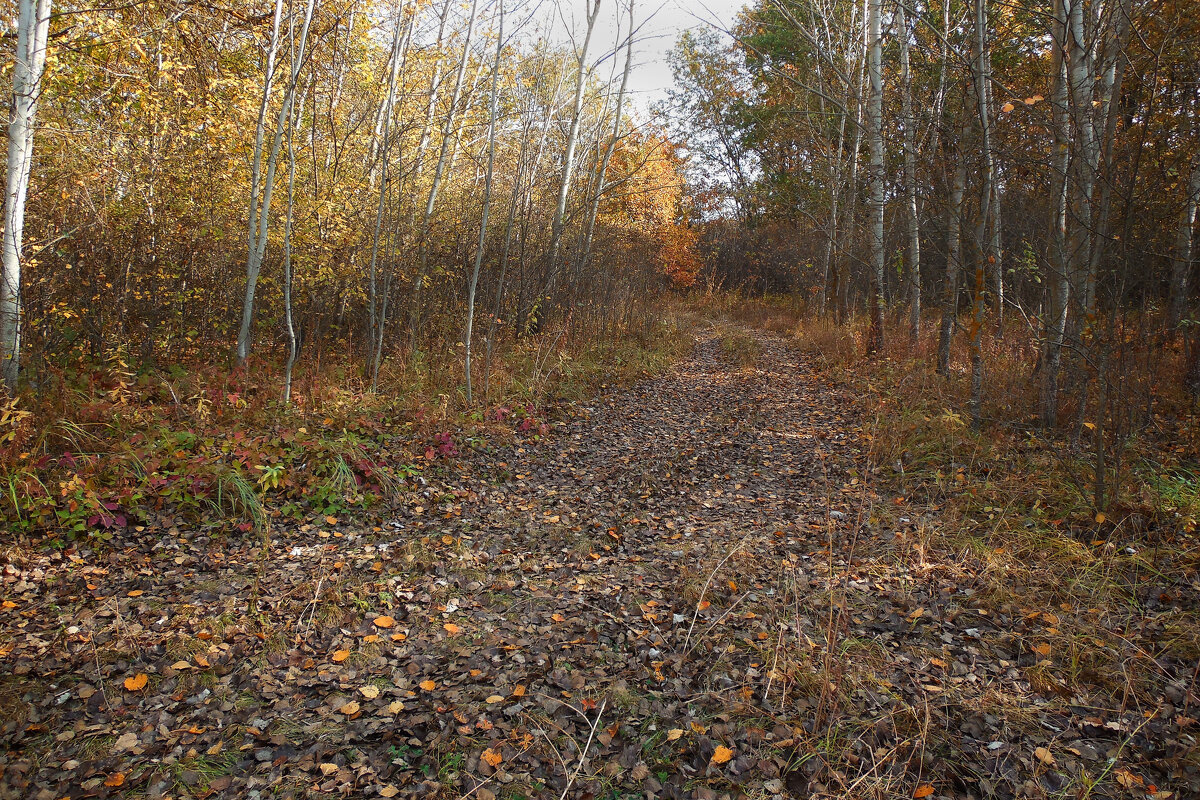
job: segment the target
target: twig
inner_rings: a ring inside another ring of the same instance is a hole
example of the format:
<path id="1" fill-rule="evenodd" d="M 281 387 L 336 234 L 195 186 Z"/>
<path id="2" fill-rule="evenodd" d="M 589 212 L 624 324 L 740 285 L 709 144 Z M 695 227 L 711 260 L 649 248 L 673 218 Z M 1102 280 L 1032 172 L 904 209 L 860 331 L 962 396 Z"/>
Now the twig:
<path id="1" fill-rule="evenodd" d="M 565 800 L 570 789 L 582 768 L 586 763 L 588 749 L 599 725 L 607 702 L 607 697 L 601 703 L 595 720 L 592 724 L 588 739 L 584 747 L 581 752 L 579 763 L 575 771 L 570 777 L 559 799 L 560 800 Z"/>
<path id="2" fill-rule="evenodd" d="M 695 607 L 692 620 L 685 638 L 684 649 L 684 653 L 688 652 L 690 640 L 698 615 L 706 593 L 716 573 L 745 543 L 750 536 L 747 535 L 732 549 L 718 563 L 709 574 Z"/>

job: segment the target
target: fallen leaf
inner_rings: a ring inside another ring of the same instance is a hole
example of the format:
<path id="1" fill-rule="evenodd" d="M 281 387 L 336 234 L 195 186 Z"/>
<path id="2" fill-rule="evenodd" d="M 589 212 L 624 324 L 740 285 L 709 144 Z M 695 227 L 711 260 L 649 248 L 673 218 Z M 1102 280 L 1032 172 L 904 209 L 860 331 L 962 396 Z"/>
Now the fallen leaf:
<path id="1" fill-rule="evenodd" d="M 346 650 L 340 650 L 333 653 L 331 660 L 338 663 L 346 661 L 350 655 L 350 651 Z"/>
<path id="2" fill-rule="evenodd" d="M 192 669 L 193 665 L 186 661 L 182 660 L 172 663 L 171 668 L 177 671 Z"/>
<path id="3" fill-rule="evenodd" d="M 387 798 L 391 798 L 397 795 L 400 791 L 394 786 L 390 784 L 380 789 L 379 792 L 380 796 Z"/>
<path id="4" fill-rule="evenodd" d="M 716 747 L 711 759 L 711 762 L 715 764 L 723 764 L 729 762 L 732 758 L 734 753 L 731 749 L 723 745 L 720 745 Z"/>
<path id="5" fill-rule="evenodd" d="M 139 597 L 145 594 L 143 590 L 137 589 L 139 590 L 132 590 L 127 592 L 127 596 L 133 598 Z"/>
<path id="6" fill-rule="evenodd" d="M 458 634 L 462 630 L 457 624 L 451 623 L 447 623 L 442 626 L 446 631 L 452 635 Z"/>
<path id="7" fill-rule="evenodd" d="M 126 690 L 133 692 L 141 690 L 147 685 L 148 679 L 148 675 L 144 673 L 139 673 L 134 676 L 128 677 L 125 679 L 123 684 Z"/>
<path id="8" fill-rule="evenodd" d="M 928 797 L 934 793 L 934 787 L 930 785 L 921 785 L 914 791 L 913 796 L 914 800 L 919 800 Z"/>
<path id="9" fill-rule="evenodd" d="M 420 688 L 426 691 L 433 691 L 436 687 L 436 682 L 430 679 L 427 679 L 419 684 Z"/>
<path id="10" fill-rule="evenodd" d="M 518 698 L 523 697 L 526 693 L 526 687 L 523 685 L 517 685 L 512 692 L 512 696 Z"/>
<path id="11" fill-rule="evenodd" d="M 121 786 L 124 784 L 126 776 L 123 772 L 112 773 L 104 782 L 105 787 L 115 788 Z"/>
<path id="12" fill-rule="evenodd" d="M 503 761 L 503 757 L 500 753 L 488 748 L 481 755 L 481 759 L 493 767 L 497 766 Z"/>
<path id="13" fill-rule="evenodd" d="M 364 685 L 358 691 L 367 699 L 374 699 L 378 697 L 381 691 L 375 685 Z"/>
<path id="14" fill-rule="evenodd" d="M 375 626 L 383 629 L 394 627 L 395 621 L 393 617 L 386 615 L 381 615 L 383 616 L 376 617 L 373 622 Z"/>
<path id="15" fill-rule="evenodd" d="M 338 710 L 339 712 L 347 716 L 351 716 L 359 712 L 360 706 L 357 701 L 350 701 L 342 705 Z"/>
<path id="16" fill-rule="evenodd" d="M 339 768 L 336 764 L 328 762 L 319 764 L 319 768 L 323 775 L 328 776 L 338 772 Z"/>
<path id="17" fill-rule="evenodd" d="M 485 702 L 489 704 L 494 704 L 503 702 L 505 698 L 502 696 L 497 694 L 488 697 Z"/>
<path id="18" fill-rule="evenodd" d="M 1036 758 L 1044 764 L 1048 766 L 1054 765 L 1055 761 L 1054 757 L 1048 749 L 1044 747 L 1037 747 L 1034 752 Z"/>
<path id="19" fill-rule="evenodd" d="M 685 731 L 681 729 L 672 729 L 668 731 L 666 739 L 669 741 L 675 741 L 679 739 L 684 735 Z"/>

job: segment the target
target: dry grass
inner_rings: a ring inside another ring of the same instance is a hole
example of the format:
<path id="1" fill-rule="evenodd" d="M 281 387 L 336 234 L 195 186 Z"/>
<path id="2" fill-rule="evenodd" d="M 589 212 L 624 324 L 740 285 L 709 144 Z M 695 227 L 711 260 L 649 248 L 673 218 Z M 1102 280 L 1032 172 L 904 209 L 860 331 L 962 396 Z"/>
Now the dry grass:
<path id="1" fill-rule="evenodd" d="M 1200 542 L 1194 532 L 1200 513 L 1200 424 L 1191 401 L 1180 389 L 1184 358 L 1180 348 L 1166 348 L 1127 321 L 1109 352 L 1109 404 L 1101 412 L 1095 373 L 1065 368 L 1059 428 L 1047 432 L 1038 423 L 1037 339 L 1014 324 L 1000 337 L 991 322 L 985 342 L 985 391 L 982 433 L 972 434 L 968 423 L 969 363 L 963 336 L 956 337 L 948 376 L 935 373 L 936 320 L 927 320 L 920 340 L 910 343 L 904 319 L 890 320 L 885 351 L 873 359 L 864 358 L 865 319 L 839 327 L 832 320 L 807 318 L 802 304 L 776 299 L 753 301 L 723 298 L 704 304 L 710 315 L 783 334 L 859 407 L 872 485 L 884 499 L 862 509 L 872 528 L 901 531 L 901 518 L 926 517 L 891 550 L 861 554 L 878 575 L 934 575 L 956 585 L 973 585 L 971 605 L 1014 622 L 1029 662 L 1020 672 L 1029 689 L 1052 707 L 1086 696 L 1098 708 L 1145 711 L 1160 703 L 1166 684 L 1191 678 L 1200 649 Z M 865 686 L 881 692 L 888 659 L 855 641 L 838 641 L 834 630 L 826 632 L 842 660 L 830 659 L 826 640 L 808 654 L 797 648 L 781 648 L 775 673 L 796 690 L 814 692 L 822 685 L 832 702 Z M 847 777 L 841 789 L 883 798 L 899 786 L 896 774 L 870 770 L 850 736 L 808 742 Z M 891 753 L 913 773 L 931 753 L 956 775 L 954 745 L 938 741 L 938 730 L 921 709 L 898 700 L 890 707 L 890 725 L 907 733 L 918 752 Z M 1001 719 L 1008 731 L 1036 731 L 1036 721 L 1027 717 L 1029 698 L 991 685 L 974 690 L 968 683 L 945 695 L 945 702 Z M 1105 455 L 1103 506 L 1096 506 L 1097 444 Z M 785 625 L 794 617 L 784 602 L 776 611 Z M 831 593 L 820 601 L 836 611 L 840 601 Z M 848 567 L 831 570 L 829 578 L 849 576 Z M 1047 656 L 1032 654 L 1033 646 L 1047 648 Z M 792 683 L 801 672 L 812 680 Z"/>

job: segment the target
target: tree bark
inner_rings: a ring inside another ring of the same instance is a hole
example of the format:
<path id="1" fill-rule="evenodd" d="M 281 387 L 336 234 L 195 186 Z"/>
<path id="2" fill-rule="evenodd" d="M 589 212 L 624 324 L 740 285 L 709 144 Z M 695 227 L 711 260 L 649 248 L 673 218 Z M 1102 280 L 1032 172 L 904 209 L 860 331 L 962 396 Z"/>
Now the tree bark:
<path id="1" fill-rule="evenodd" d="M 251 243 L 248 255 L 246 273 L 247 278 L 237 344 L 237 367 L 245 367 L 250 351 L 256 287 L 266 253 L 270 214 L 276 171 L 287 121 L 290 117 L 298 86 L 299 75 L 305 56 L 306 46 L 316 0 L 307 0 L 301 36 L 293 57 L 290 78 L 278 117 L 271 151 L 268 157 L 266 174 L 263 182 L 261 204 L 257 209 L 252 205 L 250 210 L 252 216 L 257 212 L 257 223 L 252 223 L 251 231 L 256 236 Z M 268 101 L 270 82 L 269 77 L 264 84 L 264 103 Z M 277 48 L 278 32 L 277 27 L 273 30 L 274 48 Z M 268 73 L 273 71 L 273 59 L 268 59 Z"/>
<path id="2" fill-rule="evenodd" d="M 869 231 L 871 268 L 870 285 L 870 326 L 866 351 L 871 355 L 880 351 L 884 344 L 884 279 L 885 259 L 884 250 L 885 172 L 882 123 L 883 83 L 882 58 L 882 0 L 868 0 L 869 53 L 868 60 L 869 94 L 867 108 L 870 158 L 868 179 L 871 216 Z"/>
<path id="3" fill-rule="evenodd" d="M 486 244 L 486 235 L 493 190 L 499 90 L 500 67 L 504 43 L 504 0 L 500 0 L 498 11 L 498 29 L 489 108 L 488 149 L 486 175 L 478 240 L 467 292 L 467 313 L 464 336 L 464 364 L 466 399 L 468 405 L 472 405 L 472 342 L 476 292 Z"/>
<path id="4" fill-rule="evenodd" d="M 13 100 L 8 132 L 7 166 L 2 248 L 0 255 L 2 274 L 0 281 L 0 376 L 11 395 L 15 396 L 19 379 L 21 338 L 21 296 L 22 246 L 26 201 L 34 151 L 34 127 L 45 65 L 51 5 L 50 0 L 20 0 L 17 36 L 17 50 L 13 70 Z"/>

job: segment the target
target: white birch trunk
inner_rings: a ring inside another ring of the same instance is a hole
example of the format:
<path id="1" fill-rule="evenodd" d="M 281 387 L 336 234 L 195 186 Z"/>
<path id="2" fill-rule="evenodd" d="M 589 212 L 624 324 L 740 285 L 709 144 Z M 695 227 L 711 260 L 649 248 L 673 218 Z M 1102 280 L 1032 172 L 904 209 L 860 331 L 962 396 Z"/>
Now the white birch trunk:
<path id="1" fill-rule="evenodd" d="M 479 234 L 474 260 L 467 291 L 467 315 L 464 336 L 464 364 L 466 399 L 468 405 L 472 404 L 472 345 L 475 303 L 479 277 L 486 245 L 486 235 L 493 191 L 499 92 L 500 68 L 504 42 L 504 0 L 500 0 L 498 11 L 498 30 L 489 106 L 489 118 L 486 173 Z"/>
<path id="2" fill-rule="evenodd" d="M 581 123 L 583 96 L 588 71 L 587 66 L 588 50 L 598 16 L 601 0 L 592 0 L 588 9 L 586 33 L 582 47 L 577 57 L 577 81 L 572 113 L 572 120 L 565 148 L 563 167 L 555 209 L 551 225 L 551 238 L 548 250 L 547 266 L 550 272 L 547 288 L 547 295 L 552 288 L 558 269 L 558 259 L 561 245 L 567 202 L 572 183 L 576 148 Z"/>
<path id="3" fill-rule="evenodd" d="M 290 117 L 297 92 L 299 75 L 305 56 L 307 42 L 316 0 L 307 0 L 300 39 L 293 56 L 290 78 L 278 117 L 271 151 L 268 157 L 266 175 L 263 183 L 261 204 L 258 210 L 256 238 L 251 244 L 247 261 L 247 279 L 237 343 L 237 363 L 239 367 L 245 366 L 250 352 L 256 286 L 265 257 L 272 199 L 274 190 L 275 176 L 287 121 Z"/>
<path id="4" fill-rule="evenodd" d="M 25 207 L 33 156 L 34 128 L 45 65 L 51 4 L 50 0 L 20 0 L 16 57 L 13 70 L 13 98 L 8 133 L 6 188 L 4 205 L 2 256 L 2 278 L 0 282 L 0 376 L 11 395 L 16 393 L 20 365 L 21 281 L 22 247 Z"/>

